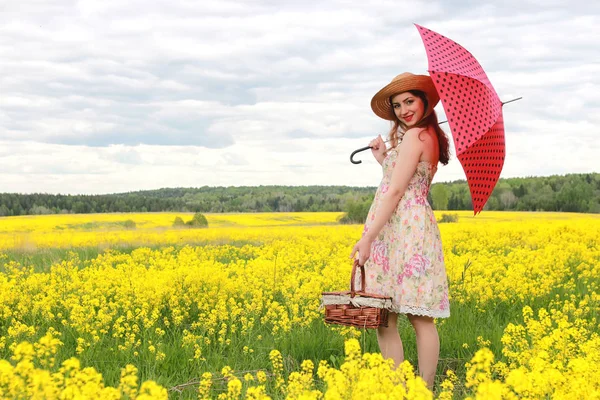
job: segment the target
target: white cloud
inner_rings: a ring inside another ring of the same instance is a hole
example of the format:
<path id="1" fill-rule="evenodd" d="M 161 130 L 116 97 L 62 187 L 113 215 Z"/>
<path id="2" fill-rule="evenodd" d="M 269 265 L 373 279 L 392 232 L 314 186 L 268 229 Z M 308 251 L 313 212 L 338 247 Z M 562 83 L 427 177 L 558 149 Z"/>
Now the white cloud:
<path id="1" fill-rule="evenodd" d="M 414 21 L 457 41 L 476 55 L 503 101 L 522 96 L 523 100 L 504 106 L 508 153 L 502 177 L 598 171 L 600 104 L 600 54 L 597 49 L 600 4 L 585 2 L 571 3 L 509 0 L 502 5 L 483 5 L 475 1 L 384 1 L 371 4 L 344 0 L 298 2 L 261 0 L 233 1 L 122 1 L 27 0 L 4 4 L 0 19 L 0 190 L 25 192 L 104 193 L 171 186 L 305 184 L 377 185 L 381 169 L 365 151 L 362 165 L 349 164 L 350 151 L 365 145 L 374 135 L 387 133 L 388 123 L 375 117 L 370 108 L 370 97 L 402 70 L 426 74 L 427 60 L 418 31 L 412 25 Z M 438 171 L 436 181 L 465 178 L 456 159 Z M 440 120 L 445 118 L 439 105 Z"/>

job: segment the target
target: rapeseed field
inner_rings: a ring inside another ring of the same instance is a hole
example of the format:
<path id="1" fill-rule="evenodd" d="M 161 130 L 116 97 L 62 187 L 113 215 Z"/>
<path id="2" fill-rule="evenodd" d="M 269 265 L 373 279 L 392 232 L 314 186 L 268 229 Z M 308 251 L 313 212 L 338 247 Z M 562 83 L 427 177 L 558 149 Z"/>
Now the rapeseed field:
<path id="1" fill-rule="evenodd" d="M 457 223 L 440 223 L 450 287 L 451 318 L 437 321 L 442 346 L 435 390 L 429 391 L 413 366 L 417 364 L 414 335 L 406 318 L 399 322 L 407 360 L 398 370 L 378 354 L 375 332 L 324 325 L 320 305 L 321 291 L 346 290 L 351 276 L 350 248 L 360 237 L 362 226 L 338 224 L 341 213 L 208 214 L 208 229 L 173 228 L 175 216 L 191 220 L 192 214 L 168 213 L 28 216 L 0 218 L 0 398 L 5 399 L 192 399 L 434 399 L 569 399 L 600 398 L 600 339 L 598 325 L 600 293 L 600 215 L 484 212 L 476 217 L 467 212 L 435 212 L 459 214 Z"/>

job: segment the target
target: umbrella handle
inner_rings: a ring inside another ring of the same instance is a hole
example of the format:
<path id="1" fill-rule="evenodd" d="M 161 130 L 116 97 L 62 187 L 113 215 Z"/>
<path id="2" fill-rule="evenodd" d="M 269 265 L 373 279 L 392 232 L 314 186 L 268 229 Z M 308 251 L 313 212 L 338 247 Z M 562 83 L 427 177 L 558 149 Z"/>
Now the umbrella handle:
<path id="1" fill-rule="evenodd" d="M 350 156 L 350 161 L 354 164 L 359 164 L 363 162 L 359 160 L 356 161 L 352 158 L 358 153 L 364 151 L 371 148 L 371 146 L 366 146 L 362 148 L 360 148 L 358 149 L 353 152 L 352 153 Z"/>

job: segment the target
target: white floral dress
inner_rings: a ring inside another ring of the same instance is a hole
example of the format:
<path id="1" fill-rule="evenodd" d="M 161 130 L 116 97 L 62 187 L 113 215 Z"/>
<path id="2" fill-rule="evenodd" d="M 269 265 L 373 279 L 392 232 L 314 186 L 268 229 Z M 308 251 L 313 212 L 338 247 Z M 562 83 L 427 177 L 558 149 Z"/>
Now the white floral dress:
<path id="1" fill-rule="evenodd" d="M 418 162 L 416 171 L 390 219 L 384 226 L 372 244 L 370 257 L 365 264 L 366 284 L 367 292 L 392 297 L 392 312 L 443 318 L 450 316 L 448 294 L 448 284 L 445 267 L 440 232 L 433 212 L 427 200 L 427 195 L 437 167 L 428 162 Z M 388 190 L 398 151 L 394 148 L 389 150 L 382 163 L 383 178 L 377 190 L 364 227 L 366 233 L 374 220 L 384 194 Z"/>

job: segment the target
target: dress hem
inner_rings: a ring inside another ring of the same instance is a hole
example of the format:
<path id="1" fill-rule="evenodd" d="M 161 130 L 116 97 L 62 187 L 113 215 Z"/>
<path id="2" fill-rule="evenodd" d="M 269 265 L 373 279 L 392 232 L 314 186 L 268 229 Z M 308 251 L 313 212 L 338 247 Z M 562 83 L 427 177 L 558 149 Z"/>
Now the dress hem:
<path id="1" fill-rule="evenodd" d="M 449 310 L 432 310 L 420 307 L 406 306 L 391 306 L 388 310 L 395 313 L 402 314 L 409 314 L 422 316 L 426 316 L 434 318 L 447 318 L 451 315 Z"/>

